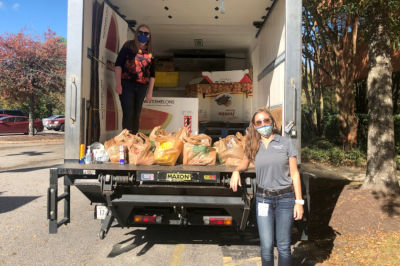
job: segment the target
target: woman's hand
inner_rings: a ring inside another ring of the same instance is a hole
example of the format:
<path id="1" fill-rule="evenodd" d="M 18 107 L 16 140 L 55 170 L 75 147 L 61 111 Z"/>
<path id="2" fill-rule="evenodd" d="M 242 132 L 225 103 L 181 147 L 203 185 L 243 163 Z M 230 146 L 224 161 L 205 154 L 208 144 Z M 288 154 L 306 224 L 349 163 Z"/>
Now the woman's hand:
<path id="1" fill-rule="evenodd" d="M 149 103 L 151 101 L 152 97 L 152 93 L 147 92 L 149 93 L 146 94 L 145 101 L 147 103 Z"/>
<path id="2" fill-rule="evenodd" d="M 115 90 L 118 95 L 121 95 L 122 93 L 122 88 L 121 84 L 117 85 L 116 84 Z"/>
<path id="3" fill-rule="evenodd" d="M 230 187 L 235 193 L 237 190 L 237 186 L 241 186 L 240 174 L 239 171 L 233 171 L 230 181 Z"/>
<path id="4" fill-rule="evenodd" d="M 303 205 L 299 204 L 296 203 L 294 207 L 294 219 L 297 220 L 301 220 L 303 216 L 304 211 L 303 209 Z"/>

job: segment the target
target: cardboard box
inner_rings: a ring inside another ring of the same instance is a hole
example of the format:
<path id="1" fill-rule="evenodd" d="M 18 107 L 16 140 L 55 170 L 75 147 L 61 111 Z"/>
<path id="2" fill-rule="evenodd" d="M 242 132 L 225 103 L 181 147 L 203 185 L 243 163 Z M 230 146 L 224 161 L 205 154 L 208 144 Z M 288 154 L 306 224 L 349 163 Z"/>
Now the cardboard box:
<path id="1" fill-rule="evenodd" d="M 249 70 L 244 70 L 224 71 L 206 72 L 202 72 L 203 77 L 198 84 L 188 84 L 186 87 L 186 95 L 196 95 L 199 99 L 199 120 L 202 122 L 212 121 L 233 122 L 248 122 L 250 118 L 253 88 L 251 80 L 249 76 Z M 209 84 L 204 84 L 205 82 Z"/>
<path id="2" fill-rule="evenodd" d="M 142 109 L 139 126 L 139 130 L 148 135 L 154 127 L 161 125 L 168 133 L 177 131 L 180 127 L 184 126 L 188 127 L 190 132 L 197 135 L 199 122 L 198 118 L 199 102 L 199 98 L 187 98 L 165 97 L 153 97 L 150 103 L 144 103 Z"/>

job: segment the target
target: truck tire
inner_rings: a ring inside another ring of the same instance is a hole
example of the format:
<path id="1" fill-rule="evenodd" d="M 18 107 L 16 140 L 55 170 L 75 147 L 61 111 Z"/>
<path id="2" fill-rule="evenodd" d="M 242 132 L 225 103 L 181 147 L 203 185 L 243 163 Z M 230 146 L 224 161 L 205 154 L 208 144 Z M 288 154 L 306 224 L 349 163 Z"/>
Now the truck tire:
<path id="1" fill-rule="evenodd" d="M 60 131 L 64 132 L 65 128 L 64 124 L 63 123 L 60 127 Z"/>

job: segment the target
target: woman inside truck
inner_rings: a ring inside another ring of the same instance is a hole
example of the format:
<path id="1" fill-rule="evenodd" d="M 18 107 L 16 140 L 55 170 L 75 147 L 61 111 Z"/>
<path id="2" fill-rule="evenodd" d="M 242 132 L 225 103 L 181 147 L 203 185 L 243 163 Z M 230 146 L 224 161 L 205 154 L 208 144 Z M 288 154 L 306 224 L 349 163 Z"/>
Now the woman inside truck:
<path id="1" fill-rule="evenodd" d="M 253 114 L 251 122 L 246 132 L 246 142 L 245 155 L 240 165 L 237 166 L 231 177 L 230 186 L 233 191 L 237 191 L 238 186 L 241 186 L 240 176 L 240 172 L 246 170 L 250 162 L 254 162 L 256 173 L 256 181 L 257 185 L 256 194 L 256 209 L 258 229 L 260 238 L 262 265 L 274 265 L 274 258 L 273 254 L 274 242 L 274 236 L 276 237 L 277 247 L 279 256 L 278 261 L 279 265 L 291 265 L 291 253 L 290 249 L 291 239 L 291 230 L 293 219 L 298 220 L 302 219 L 304 201 L 302 198 L 300 176 L 297 166 L 297 151 L 292 144 L 289 138 L 279 135 L 274 118 L 266 107 L 261 107 Z"/>
<path id="2" fill-rule="evenodd" d="M 149 27 L 143 24 L 138 27 L 135 33 L 135 39 L 126 42 L 119 53 L 115 65 L 115 89 L 119 96 L 123 114 L 122 125 L 124 129 L 128 129 L 133 134 L 137 134 L 139 127 L 139 120 L 143 102 L 146 98 L 146 102 L 150 102 L 152 96 L 155 79 L 155 74 L 153 58 L 153 50 L 151 32 Z"/>

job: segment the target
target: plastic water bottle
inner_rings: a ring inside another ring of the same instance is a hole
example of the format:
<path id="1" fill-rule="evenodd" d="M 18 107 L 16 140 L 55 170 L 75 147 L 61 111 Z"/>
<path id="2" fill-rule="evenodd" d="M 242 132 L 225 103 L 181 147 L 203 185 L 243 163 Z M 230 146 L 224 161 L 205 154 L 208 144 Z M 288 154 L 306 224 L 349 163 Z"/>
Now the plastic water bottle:
<path id="1" fill-rule="evenodd" d="M 91 164 L 92 162 L 92 154 L 91 149 L 92 148 L 88 147 L 85 159 L 85 164 Z"/>
<path id="2" fill-rule="evenodd" d="M 125 164 L 125 154 L 124 145 L 120 145 L 119 147 L 119 151 L 120 163 L 121 165 Z"/>

